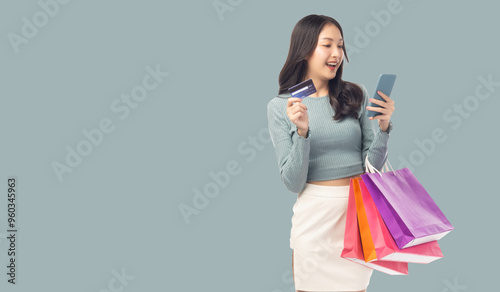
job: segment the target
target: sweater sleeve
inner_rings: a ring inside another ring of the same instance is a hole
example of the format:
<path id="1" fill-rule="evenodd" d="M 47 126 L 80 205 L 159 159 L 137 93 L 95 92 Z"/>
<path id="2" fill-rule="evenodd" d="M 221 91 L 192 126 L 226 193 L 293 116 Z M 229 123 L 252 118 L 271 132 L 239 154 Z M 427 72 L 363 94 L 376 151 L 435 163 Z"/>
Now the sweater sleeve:
<path id="1" fill-rule="evenodd" d="M 363 92 L 363 104 L 360 113 L 359 119 L 363 137 L 362 142 L 362 161 L 363 171 L 365 171 L 365 159 L 368 154 L 368 160 L 377 170 L 382 171 L 382 168 L 388 157 L 388 142 L 390 134 L 381 130 L 377 124 L 377 129 L 375 132 L 373 125 L 373 121 L 379 122 L 376 120 L 368 120 L 366 107 L 369 106 L 369 97 L 368 92 L 364 85 L 361 85 Z"/>
<path id="2" fill-rule="evenodd" d="M 309 130 L 306 139 L 298 134 L 297 127 L 292 122 L 288 123 L 287 119 L 289 119 L 286 113 L 286 104 L 281 103 L 276 100 L 272 100 L 267 104 L 268 127 L 272 142 L 275 149 L 281 180 L 289 191 L 296 193 L 300 193 L 305 186 L 307 178 L 310 148 L 310 132 Z"/>

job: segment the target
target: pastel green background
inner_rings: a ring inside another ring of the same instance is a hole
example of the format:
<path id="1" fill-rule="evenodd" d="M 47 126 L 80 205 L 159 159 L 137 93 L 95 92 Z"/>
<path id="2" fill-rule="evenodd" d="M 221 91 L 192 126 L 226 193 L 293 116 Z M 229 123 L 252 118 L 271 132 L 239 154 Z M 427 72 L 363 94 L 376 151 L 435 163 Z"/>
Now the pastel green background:
<path id="1" fill-rule="evenodd" d="M 495 290 L 499 256 L 495 248 L 500 238 L 497 231 L 498 189 L 498 113 L 500 86 L 494 85 L 484 101 L 474 97 L 480 77 L 500 82 L 498 5 L 493 1 L 283 1 L 222 0 L 218 1 L 70 1 L 58 4 L 59 11 L 16 51 L 8 37 L 14 33 L 22 36 L 23 16 L 30 21 L 43 10 L 35 0 L 0 2 L 1 153 L 0 240 L 0 291 L 110 291 L 109 284 L 121 291 L 293 291 L 289 242 L 292 210 L 296 195 L 288 191 L 280 181 L 276 157 L 267 130 L 266 104 L 278 92 L 278 76 L 287 55 L 290 35 L 296 22 L 308 14 L 325 14 L 337 19 L 342 25 L 350 62 L 345 64 L 343 79 L 362 84 L 372 93 L 380 73 L 398 74 L 392 96 L 397 106 L 392 118 L 394 126 L 389 143 L 389 160 L 395 168 L 407 167 L 402 159 L 410 161 L 412 170 L 456 228 L 439 242 L 446 257 L 428 265 L 411 264 L 409 276 L 389 276 L 375 271 L 368 291 L 427 291 L 446 292 Z M 18 177 L 17 285 L 7 284 L 7 178 L 13 175 Z M 96 129 L 103 118 L 115 127 L 60 181 L 51 166 L 54 161 L 64 163 L 68 150 L 87 140 L 82 131 Z M 169 74 L 124 116 L 112 110 L 112 105 L 141 85 L 148 66 Z M 193 206 L 193 199 L 206 187 L 212 191 L 211 195 L 186 222 L 178 206 Z M 445 138 L 423 151 L 418 145 L 433 138 L 432 131 L 440 131 Z M 213 173 L 232 173 L 226 185 L 217 186 Z M 378 17 L 390 8 L 397 10 L 383 26 Z M 131 278 L 120 281 L 116 275 L 123 271 Z M 227 11 L 218 14 L 216 6 L 226 5 Z M 461 115 L 455 111 L 460 104 L 465 110 Z"/>

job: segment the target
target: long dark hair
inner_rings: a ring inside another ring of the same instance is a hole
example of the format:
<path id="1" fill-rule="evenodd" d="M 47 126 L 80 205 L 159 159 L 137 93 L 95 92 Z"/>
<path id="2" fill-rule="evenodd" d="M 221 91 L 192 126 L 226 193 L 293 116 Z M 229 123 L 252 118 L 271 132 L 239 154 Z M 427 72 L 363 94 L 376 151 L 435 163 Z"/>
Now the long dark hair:
<path id="1" fill-rule="evenodd" d="M 339 23 L 334 19 L 328 16 L 312 14 L 301 19 L 295 26 L 292 32 L 291 37 L 289 51 L 286 61 L 279 75 L 279 94 L 287 92 L 290 87 L 304 81 L 307 71 L 307 61 L 305 57 L 313 53 L 317 45 L 319 35 L 324 26 L 328 23 L 334 24 L 340 31 L 343 39 L 343 32 Z M 357 119 L 359 110 L 363 99 L 363 91 L 357 84 L 342 80 L 343 66 L 344 62 L 342 62 L 336 73 L 336 77 L 328 81 L 330 105 L 333 107 L 335 114 L 332 119 L 337 120 L 343 119 L 346 116 L 350 115 Z M 345 59 L 348 61 L 345 44 L 343 48 Z"/>

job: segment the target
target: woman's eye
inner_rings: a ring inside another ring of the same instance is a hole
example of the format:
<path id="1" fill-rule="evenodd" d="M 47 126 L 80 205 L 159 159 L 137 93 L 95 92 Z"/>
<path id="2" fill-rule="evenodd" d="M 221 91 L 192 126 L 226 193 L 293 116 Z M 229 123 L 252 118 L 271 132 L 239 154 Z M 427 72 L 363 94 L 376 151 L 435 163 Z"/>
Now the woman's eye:
<path id="1" fill-rule="evenodd" d="M 323 45 L 326 47 L 330 47 L 330 45 Z"/>
<path id="2" fill-rule="evenodd" d="M 341 45 L 337 47 L 342 48 L 345 46 Z"/>

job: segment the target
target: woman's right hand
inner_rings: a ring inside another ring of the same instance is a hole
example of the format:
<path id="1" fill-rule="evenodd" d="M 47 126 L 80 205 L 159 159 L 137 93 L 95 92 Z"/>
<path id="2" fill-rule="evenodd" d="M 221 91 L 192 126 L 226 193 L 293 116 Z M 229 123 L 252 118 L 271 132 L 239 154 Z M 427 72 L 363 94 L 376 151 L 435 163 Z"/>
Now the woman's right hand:
<path id="1" fill-rule="evenodd" d="M 298 130 L 304 135 L 300 135 L 304 137 L 307 133 L 309 127 L 308 122 L 308 118 L 307 109 L 306 105 L 302 103 L 302 99 L 294 97 L 290 97 L 292 98 L 288 98 L 287 105 L 287 114 L 292 123 L 296 125 Z"/>

